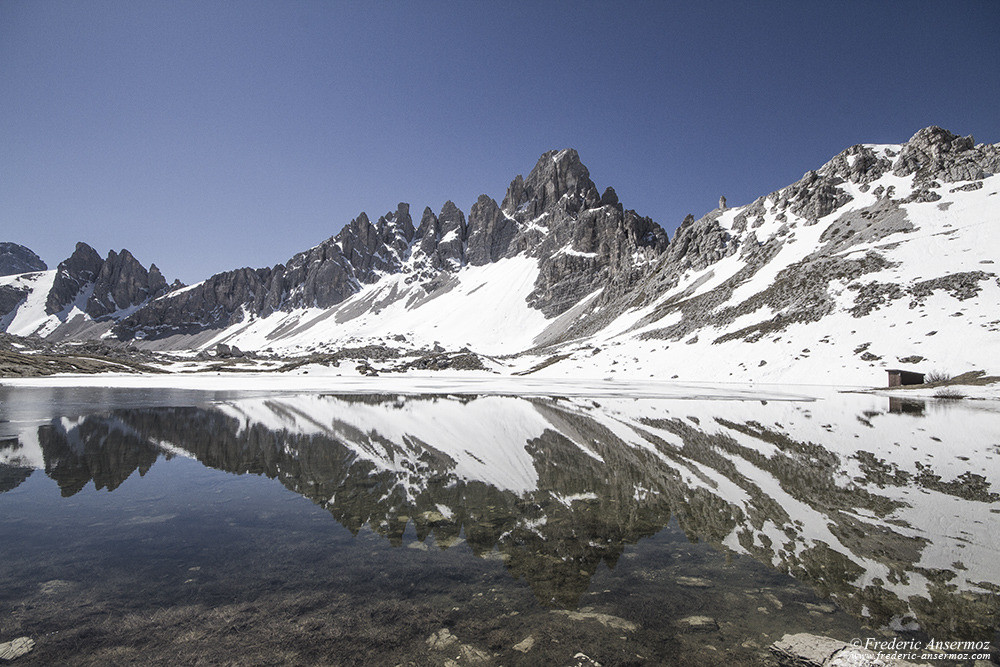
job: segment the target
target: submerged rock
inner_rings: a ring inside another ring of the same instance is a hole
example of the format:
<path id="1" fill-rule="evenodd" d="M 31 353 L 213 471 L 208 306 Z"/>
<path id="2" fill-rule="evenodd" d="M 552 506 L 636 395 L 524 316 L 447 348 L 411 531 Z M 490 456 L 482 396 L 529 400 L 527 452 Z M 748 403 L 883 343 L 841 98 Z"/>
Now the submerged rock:
<path id="1" fill-rule="evenodd" d="M 631 621 L 612 615 L 596 612 L 575 611 L 561 610 L 554 610 L 553 613 L 564 615 L 575 621 L 580 621 L 589 620 L 596 621 L 606 627 L 619 630 L 630 631 L 634 631 L 639 629 L 639 625 Z"/>
<path id="2" fill-rule="evenodd" d="M 676 581 L 680 586 L 695 588 L 708 588 L 713 586 L 713 583 L 707 579 L 699 577 L 679 576 Z"/>
<path id="3" fill-rule="evenodd" d="M 425 642 L 431 651 L 458 650 L 458 662 L 451 660 L 446 661 L 444 665 L 455 664 L 483 664 L 491 661 L 492 657 L 489 653 L 468 644 L 460 643 L 459 638 L 452 634 L 448 628 L 443 628 L 430 636 Z"/>
<path id="4" fill-rule="evenodd" d="M 425 642 L 431 650 L 444 650 L 455 644 L 459 641 L 457 637 L 452 634 L 448 628 L 444 628 L 432 634 Z"/>
<path id="5" fill-rule="evenodd" d="M 687 629 L 701 631 L 714 631 L 718 629 L 718 624 L 713 618 L 699 615 L 695 615 L 684 618 L 678 621 L 679 625 Z"/>
<path id="6" fill-rule="evenodd" d="M 534 646 L 535 640 L 534 636 L 530 635 L 529 636 L 511 648 L 522 653 L 526 653 L 531 650 Z"/>
<path id="7" fill-rule="evenodd" d="M 44 595 L 56 595 L 64 593 L 74 589 L 75 585 L 73 582 L 60 579 L 53 579 L 39 584 L 39 592 Z"/>
<path id="8" fill-rule="evenodd" d="M 9 661 L 24 655 L 32 651 L 35 643 L 31 638 L 24 636 L 5 643 L 0 644 L 0 660 Z"/>

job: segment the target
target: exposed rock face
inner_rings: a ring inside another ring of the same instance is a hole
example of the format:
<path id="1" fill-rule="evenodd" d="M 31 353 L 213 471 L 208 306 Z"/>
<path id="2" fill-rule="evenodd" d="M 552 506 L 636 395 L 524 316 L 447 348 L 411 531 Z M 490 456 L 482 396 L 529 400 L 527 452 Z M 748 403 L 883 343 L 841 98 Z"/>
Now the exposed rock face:
<path id="1" fill-rule="evenodd" d="M 120 254 L 110 251 L 108 257 L 104 262 L 96 279 L 93 292 L 87 303 L 86 312 L 96 319 L 115 312 L 136 306 L 167 291 L 167 283 L 155 264 L 147 271 L 128 251 L 123 249 Z"/>
<path id="2" fill-rule="evenodd" d="M 418 242 L 413 251 L 416 267 L 426 269 L 440 269 L 439 259 L 436 252 L 437 244 L 441 237 L 440 226 L 438 218 L 429 207 L 425 207 L 419 226 L 415 233 L 415 238 Z"/>
<path id="3" fill-rule="evenodd" d="M 105 261 L 91 246 L 81 242 L 77 244 L 73 254 L 66 260 L 59 264 L 54 282 L 46 300 L 46 313 L 50 315 L 59 313 L 69 306 L 74 304 L 93 318 L 98 319 L 138 306 L 166 292 L 169 288 L 159 269 L 153 264 L 148 271 L 126 249 L 118 253 L 111 251 Z"/>
<path id="4" fill-rule="evenodd" d="M 468 222 L 468 237 L 467 260 L 470 265 L 482 265 L 496 261 L 505 255 L 518 229 L 517 223 L 502 212 L 494 199 L 482 194 L 470 211 Z"/>
<path id="5" fill-rule="evenodd" d="M 983 146 L 975 146 L 973 136 L 961 137 L 939 127 L 933 126 L 918 131 L 903 147 L 893 166 L 893 175 L 902 176 L 916 174 L 919 180 L 931 181 L 937 179 L 946 182 L 977 180 L 1000 170 L 1000 151 L 995 145 Z"/>
<path id="6" fill-rule="evenodd" d="M 444 205 L 438 218 L 441 236 L 437 243 L 437 250 L 440 266 L 446 270 L 456 270 L 465 264 L 465 242 L 467 238 L 467 227 L 464 214 L 450 199 Z"/>
<path id="7" fill-rule="evenodd" d="M 46 300 L 46 313 L 50 315 L 58 313 L 69 304 L 73 303 L 79 293 L 90 283 L 95 282 L 104 262 L 96 251 L 85 243 L 79 242 L 70 257 L 58 265 L 55 280 Z"/>
<path id="8" fill-rule="evenodd" d="M 360 289 L 362 285 L 376 282 L 382 275 L 399 272 L 415 235 L 408 204 L 400 203 L 396 210 L 381 217 L 373 224 L 363 212 L 335 236 L 273 268 L 252 269 L 246 268 L 219 274 L 179 294 L 156 300 L 123 321 L 115 328 L 119 336 L 130 338 L 140 329 L 148 337 L 159 337 L 179 333 L 194 333 L 206 329 L 224 327 L 241 321 L 248 315 L 266 316 L 278 310 L 308 307 L 326 308 L 336 304 Z"/>
<path id="9" fill-rule="evenodd" d="M 154 336 L 162 330 L 172 333 L 194 333 L 207 328 L 226 326 L 239 321 L 241 306 L 249 304 L 263 308 L 267 295 L 266 289 L 281 265 L 275 269 L 253 269 L 245 268 L 216 275 L 204 283 L 174 295 L 156 300 L 119 323 L 115 330 L 119 331 L 139 323 L 148 329 L 147 334 Z"/>
<path id="10" fill-rule="evenodd" d="M 15 275 L 23 273 L 48 270 L 46 264 L 32 251 L 24 246 L 9 242 L 0 242 L 0 276 Z"/>
<path id="11" fill-rule="evenodd" d="M 511 183 L 503 205 L 503 212 L 517 223 L 520 230 L 510 244 L 508 252 L 512 254 L 523 252 L 540 259 L 540 274 L 528 303 L 550 317 L 561 314 L 584 297 L 603 287 L 609 288 L 606 294 L 618 293 L 632 285 L 642 273 L 646 264 L 665 250 L 668 243 L 666 232 L 654 222 L 622 207 L 614 190 L 609 187 L 601 197 L 574 149 L 544 154 L 526 180 L 519 176 Z"/>
<path id="12" fill-rule="evenodd" d="M 612 187 L 601 197 L 574 149 L 544 153 L 526 180 L 519 175 L 510 185 L 502 207 L 486 194 L 479 197 L 467 218 L 454 202 L 446 201 L 438 215 L 426 207 L 415 229 L 405 202 L 373 224 L 363 212 L 334 237 L 274 268 L 222 273 L 183 293 L 153 302 L 118 325 L 117 334 L 128 339 L 141 330 L 148 338 L 228 326 L 251 316 L 304 307 L 329 308 L 388 274 L 407 273 L 406 283 L 420 281 L 428 291 L 440 284 L 439 275 L 453 273 L 468 265 L 482 266 L 522 252 L 541 260 L 541 274 L 529 303 L 551 316 L 563 312 L 582 297 L 610 284 L 623 289 L 641 277 L 643 266 L 667 247 L 667 234 L 654 222 L 622 208 Z"/>
<path id="13" fill-rule="evenodd" d="M 29 292 L 27 288 L 13 285 L 0 285 L 0 317 L 3 317 L 13 311 L 27 296 Z"/>
<path id="14" fill-rule="evenodd" d="M 700 270 L 735 252 L 737 245 L 731 234 L 719 225 L 717 215 L 710 214 L 697 221 L 689 215 L 676 232 L 671 246 L 663 261 L 665 265 L 670 266 L 675 274 L 689 270 Z"/>

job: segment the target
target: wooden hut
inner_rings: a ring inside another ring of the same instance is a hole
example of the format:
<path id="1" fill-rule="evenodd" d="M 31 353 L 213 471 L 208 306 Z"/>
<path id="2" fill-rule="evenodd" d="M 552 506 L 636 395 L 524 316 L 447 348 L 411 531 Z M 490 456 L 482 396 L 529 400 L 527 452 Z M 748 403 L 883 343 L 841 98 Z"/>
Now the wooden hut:
<path id="1" fill-rule="evenodd" d="M 893 369 L 888 369 L 888 386 L 891 387 L 907 385 L 918 385 L 924 383 L 924 374 L 907 370 Z"/>

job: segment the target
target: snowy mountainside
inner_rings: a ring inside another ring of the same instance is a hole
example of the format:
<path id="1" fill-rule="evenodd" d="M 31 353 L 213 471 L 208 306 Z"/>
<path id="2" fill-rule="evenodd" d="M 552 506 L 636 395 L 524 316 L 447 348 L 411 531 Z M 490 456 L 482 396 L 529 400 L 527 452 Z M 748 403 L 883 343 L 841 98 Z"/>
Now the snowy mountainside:
<path id="1" fill-rule="evenodd" d="M 106 335 L 114 322 L 130 314 L 150 301 L 172 289 L 153 263 L 147 270 L 126 249 L 117 254 L 113 249 L 105 260 L 86 243 L 78 243 L 73 253 L 54 270 L 41 270 L 0 277 L 0 330 L 20 336 L 35 335 L 55 340 L 90 339 Z"/>
<path id="2" fill-rule="evenodd" d="M 326 350 L 349 342 L 376 342 L 388 336 L 404 337 L 417 346 L 466 344 L 479 350 L 479 341 L 491 341 L 484 349 L 514 353 L 524 349 L 559 316 L 595 292 L 611 289 L 624 290 L 634 285 L 668 244 L 666 232 L 651 220 L 622 207 L 612 187 L 600 195 L 575 150 L 545 152 L 527 177 L 514 178 L 501 205 L 482 194 L 466 216 L 452 201 L 446 202 L 438 216 L 426 207 L 416 227 L 405 202 L 373 223 L 363 213 L 332 238 L 276 267 L 219 274 L 194 287 L 160 298 L 116 325 L 116 333 L 125 340 L 139 339 L 157 347 L 192 348 L 223 342 L 247 348 L 294 352 Z M 461 313 L 457 330 L 440 319 L 450 313 Z M 490 287 L 471 300 L 458 297 L 468 296 L 488 283 Z"/>
<path id="3" fill-rule="evenodd" d="M 599 199 L 591 182 L 572 181 L 572 174 L 544 174 L 545 155 L 528 180 L 514 179 L 500 211 L 518 226 L 503 258 L 481 266 L 465 266 L 421 284 L 408 272 L 383 277 L 331 308 L 296 309 L 262 318 L 252 316 L 209 339 L 253 349 L 314 352 L 362 342 L 421 347 L 467 348 L 486 354 L 528 352 L 509 364 L 510 372 L 525 372 L 546 359 L 557 359 L 537 373 L 549 377 L 597 377 L 882 384 L 888 367 L 957 373 L 989 367 L 1000 355 L 1000 321 L 995 311 L 1000 285 L 995 263 L 1000 254 L 1000 145 L 979 145 L 938 128 L 926 128 L 902 145 L 859 145 L 850 147 L 799 181 L 744 206 L 716 209 L 697 220 L 689 215 L 669 243 L 657 234 L 658 226 L 622 209 L 611 188 Z M 619 213 L 613 224 L 592 222 L 611 211 Z M 563 193 L 554 205 L 550 192 Z"/>
<path id="4" fill-rule="evenodd" d="M 616 363 L 632 364 L 622 375 L 645 376 L 651 370 L 667 377 L 809 382 L 880 383 L 885 367 L 960 372 L 988 367 L 1000 358 L 1000 322 L 995 305 L 1000 297 L 1000 280 L 995 266 L 1000 249 L 1000 146 L 974 146 L 971 137 L 958 137 L 938 128 L 927 128 L 901 146 L 854 145 L 796 183 L 743 207 L 715 210 L 697 221 L 688 218 L 655 268 L 626 300 L 601 301 L 563 340 L 577 336 L 576 353 L 563 363 L 585 358 L 590 367 L 614 374 Z"/>
<path id="5" fill-rule="evenodd" d="M 224 272 L 190 287 L 168 289 L 153 266 L 141 290 L 111 292 L 106 285 L 135 283 L 98 276 L 100 259 L 79 250 L 50 279 L 35 273 L 0 279 L 0 326 L 12 333 L 35 333 L 61 340 L 104 336 L 158 350 L 210 350 L 221 344 L 283 356 L 328 353 L 367 346 L 393 348 L 396 357 L 436 351 L 501 356 L 486 366 L 498 373 L 536 373 L 541 377 L 883 384 L 887 367 L 956 374 L 977 369 L 1000 375 L 1000 317 L 996 314 L 1000 285 L 996 264 L 1000 249 L 1000 144 L 982 144 L 931 126 L 900 145 L 855 144 L 794 183 L 744 206 L 716 208 L 698 219 L 688 215 L 671 240 L 657 223 L 624 207 L 610 186 L 601 195 L 575 150 L 545 152 L 527 177 L 516 176 L 500 204 L 483 194 L 466 215 L 449 200 L 437 215 L 427 207 L 416 225 L 405 202 L 373 222 L 363 213 L 336 235 L 274 267 Z"/>

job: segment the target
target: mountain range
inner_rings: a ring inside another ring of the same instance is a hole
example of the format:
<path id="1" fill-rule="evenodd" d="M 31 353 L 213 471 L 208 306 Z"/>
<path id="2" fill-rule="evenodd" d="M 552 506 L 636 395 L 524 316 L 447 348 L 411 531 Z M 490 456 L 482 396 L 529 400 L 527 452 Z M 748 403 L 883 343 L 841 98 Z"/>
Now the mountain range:
<path id="1" fill-rule="evenodd" d="M 28 250 L 10 243 L 0 246 L 0 287 L 0 330 L 57 341 L 101 340 L 161 351 L 243 350 L 266 356 L 341 355 L 348 349 L 381 349 L 376 370 L 441 367 L 414 363 L 431 355 L 476 357 L 472 367 L 505 374 L 531 372 L 544 376 L 883 384 L 887 367 L 956 373 L 989 368 L 1000 356 L 1000 282 L 994 264 L 1000 253 L 1000 144 L 980 144 L 937 127 L 927 127 L 901 145 L 861 144 L 849 147 L 796 182 L 739 207 L 720 206 L 700 217 L 687 216 L 672 238 L 654 221 L 622 206 L 613 187 L 599 190 L 574 149 L 546 152 L 527 176 L 513 178 L 501 203 L 482 194 L 466 215 L 450 200 L 437 213 L 426 207 L 416 220 L 405 202 L 373 221 L 363 212 L 334 236 L 274 267 L 225 271 L 194 285 L 168 284 L 154 264 L 147 269 L 126 250 L 103 257 L 83 243 L 53 271 Z"/>

